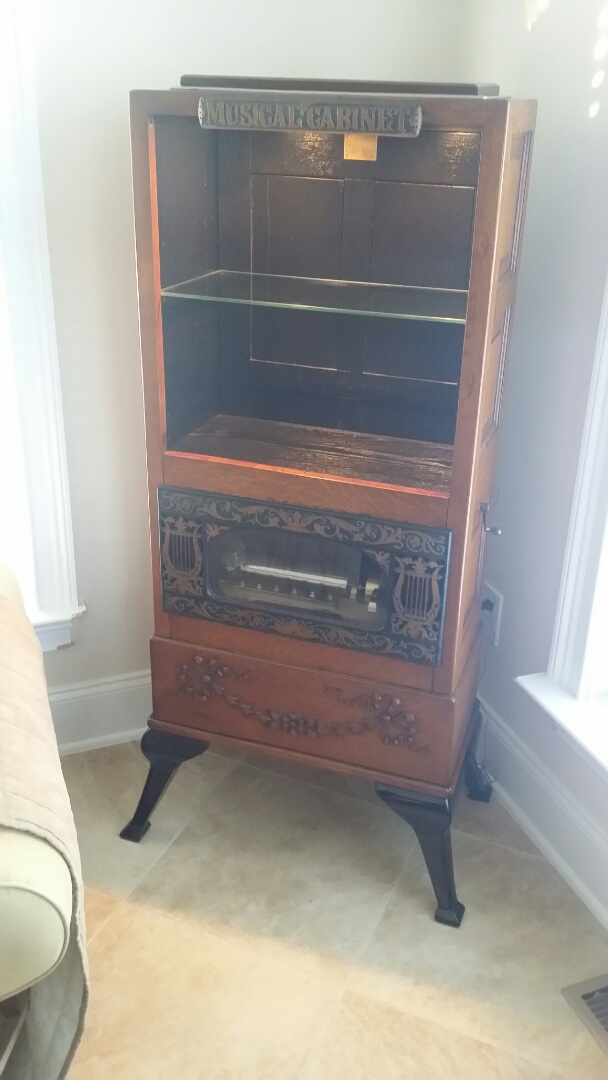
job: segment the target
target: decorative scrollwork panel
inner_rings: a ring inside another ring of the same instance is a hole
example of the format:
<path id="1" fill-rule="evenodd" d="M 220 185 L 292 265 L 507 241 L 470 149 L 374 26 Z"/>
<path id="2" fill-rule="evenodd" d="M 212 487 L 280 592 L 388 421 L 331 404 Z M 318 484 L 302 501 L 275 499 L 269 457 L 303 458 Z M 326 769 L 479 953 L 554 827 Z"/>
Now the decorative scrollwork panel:
<path id="1" fill-rule="evenodd" d="M 370 518 L 167 487 L 159 487 L 159 515 L 163 606 L 167 612 L 350 649 L 400 658 L 410 662 L 436 666 L 441 660 L 441 644 L 451 536 L 450 531 Z M 225 581 L 210 573 L 210 551 L 221 551 L 220 568 Z"/>

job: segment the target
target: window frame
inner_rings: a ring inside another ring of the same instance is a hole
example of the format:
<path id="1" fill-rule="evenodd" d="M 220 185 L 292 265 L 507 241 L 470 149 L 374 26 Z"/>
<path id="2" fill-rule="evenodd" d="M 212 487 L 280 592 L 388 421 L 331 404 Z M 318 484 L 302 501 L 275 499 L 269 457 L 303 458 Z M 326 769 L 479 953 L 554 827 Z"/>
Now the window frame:
<path id="1" fill-rule="evenodd" d="M 608 636 L 608 605 L 606 601 L 606 585 L 608 581 L 608 278 L 604 295 L 577 476 L 576 480 L 551 649 L 547 673 L 521 676 L 515 680 L 551 717 L 559 728 L 603 770 L 608 771 L 608 700 L 602 668 L 607 667 L 604 658 Z"/>
<path id="2" fill-rule="evenodd" d="M 0 282 L 6 333 L 7 382 L 12 393 L 14 454 L 5 456 L 2 466 L 13 474 L 13 487 L 20 485 L 10 510 L 5 503 L 5 529 L 13 529 L 27 551 L 15 569 L 28 611 L 44 651 L 71 643 L 73 619 L 86 609 L 78 600 L 58 354 L 55 327 L 34 80 L 32 38 L 34 26 L 31 4 L 1 6 L 0 10 L 1 64 L 0 83 L 4 109 L 0 112 L 0 161 L 4 158 L 0 228 L 0 252 L 3 264 Z"/>
<path id="3" fill-rule="evenodd" d="M 599 608 L 598 585 L 608 553 L 608 279 L 603 302 L 577 476 L 576 480 L 552 645 L 547 676 L 578 701 L 584 701 L 597 696 L 599 682 L 596 667 L 597 636 L 601 634 L 601 612 Z"/>

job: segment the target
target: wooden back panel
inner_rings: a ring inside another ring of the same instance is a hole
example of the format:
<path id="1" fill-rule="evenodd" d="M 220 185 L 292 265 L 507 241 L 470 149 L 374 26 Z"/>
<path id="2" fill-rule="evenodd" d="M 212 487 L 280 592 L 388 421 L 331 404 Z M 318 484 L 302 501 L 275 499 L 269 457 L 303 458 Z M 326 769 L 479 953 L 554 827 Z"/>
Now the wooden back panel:
<path id="1" fill-rule="evenodd" d="M 340 280 L 466 291 L 469 279 L 472 229 L 480 140 L 476 132 L 424 130 L 415 141 L 379 140 L 375 162 L 344 160 L 342 140 L 328 133 L 305 133 L 298 139 L 280 132 L 218 132 L 220 266 L 225 269 L 270 276 L 286 276 L 285 301 L 293 300 L 293 277 L 298 278 L 297 302 L 319 303 L 314 280 L 306 286 L 301 279 Z M 254 307 L 221 312 L 221 411 L 263 419 L 443 442 L 453 442 L 463 341 L 463 325 L 355 317 L 327 312 Z M 341 289 L 339 303 L 349 307 L 348 285 Z"/>

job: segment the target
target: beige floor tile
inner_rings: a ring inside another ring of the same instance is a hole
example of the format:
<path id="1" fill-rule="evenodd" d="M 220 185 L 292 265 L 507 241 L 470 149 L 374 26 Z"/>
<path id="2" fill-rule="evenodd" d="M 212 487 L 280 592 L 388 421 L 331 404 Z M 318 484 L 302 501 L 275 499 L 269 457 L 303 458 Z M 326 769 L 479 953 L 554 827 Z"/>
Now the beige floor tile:
<path id="1" fill-rule="evenodd" d="M 543 858 L 538 849 L 520 828 L 494 795 L 488 804 L 469 799 L 463 789 L 457 804 L 453 824 L 455 830 L 498 844 Z"/>
<path id="2" fill-rule="evenodd" d="M 95 889 L 85 886 L 84 902 L 87 934 L 87 943 L 90 944 L 95 936 L 116 910 L 121 902 L 118 898 L 114 897 Z"/>
<path id="3" fill-rule="evenodd" d="M 70 1080 L 239 1080 L 299 1080 L 314 1043 L 321 1035 L 339 995 L 339 986 L 205 934 L 194 927 L 152 912 L 126 901 L 97 936 L 91 948 L 92 1004 L 85 1036 L 70 1074 Z"/>
<path id="4" fill-rule="evenodd" d="M 562 1076 L 551 1066 L 546 1067 L 517 1058 L 472 1039 L 379 1003 L 347 992 L 331 1020 L 319 1045 L 313 1051 L 301 1080 L 425 1080 L 546 1080 L 562 1080 Z"/>
<path id="5" fill-rule="evenodd" d="M 218 797 L 207 802 L 201 822 L 189 825 L 142 881 L 133 895 L 137 900 L 181 918 L 188 918 L 215 934 L 242 935 L 242 942 L 268 953 L 284 956 L 313 970 L 356 957 L 377 924 L 415 839 L 412 832 L 383 806 L 373 807 L 313 786 L 295 783 L 273 774 L 240 765 Z"/>
<path id="6" fill-rule="evenodd" d="M 246 756 L 243 751 L 239 750 L 234 747 L 221 745 L 216 743 L 211 743 L 207 752 L 207 753 L 218 756 L 231 759 L 235 761 L 242 761 Z"/>
<path id="7" fill-rule="evenodd" d="M 487 804 L 470 800 L 463 788 L 457 804 L 454 822 L 454 829 L 499 844 L 542 857 L 538 850 L 495 797 Z M 242 757 L 243 763 L 299 782 L 306 783 L 375 805 L 379 803 L 373 782 L 354 777 L 271 758 L 261 755 L 247 754 Z"/>
<path id="8" fill-rule="evenodd" d="M 243 763 L 286 778 L 320 787 L 338 794 L 361 800 L 378 806 L 379 800 L 375 792 L 374 783 L 357 777 L 347 776 L 343 774 L 296 763 L 272 758 L 261 754 L 247 754 L 242 757 Z"/>
<path id="9" fill-rule="evenodd" d="M 562 986 L 608 969 L 608 937 L 564 882 L 543 859 L 521 854 L 456 833 L 454 847 L 459 893 L 467 908 L 460 930 L 435 925 L 431 917 L 433 905 L 423 860 L 415 848 L 379 925 L 352 976 L 348 988 L 528 1059 L 551 1064 L 570 1076 L 592 1080 L 607 1076 L 606 1059 L 559 993 Z"/>
<path id="10" fill-rule="evenodd" d="M 370 787 L 295 766 L 259 767 L 261 758 L 212 751 L 183 766 L 154 816 L 151 831 L 139 846 L 118 840 L 118 831 L 133 812 L 147 770 L 137 743 L 63 759 L 76 815 L 86 877 L 93 1002 L 86 1037 L 69 1080 L 174 1080 L 347 1080 L 443 1080 L 443 1076 L 473 1080 L 607 1080 L 606 1059 L 559 993 L 562 986 L 608 969 L 608 937 L 542 856 L 527 854 L 527 842 L 494 800 L 487 806 L 462 798 L 454 832 L 456 875 L 467 913 L 459 931 L 434 924 L 431 886 L 412 831 L 376 799 Z"/>
<path id="11" fill-rule="evenodd" d="M 138 743 L 129 743 L 65 757 L 62 764 L 77 827 L 85 884 L 115 896 L 126 897 L 188 822 L 199 812 L 207 796 L 237 765 L 237 760 L 228 757 L 207 753 L 181 766 L 154 814 L 151 829 L 138 845 L 120 839 L 119 832 L 133 814 L 147 774 L 147 763 L 140 751 Z"/>

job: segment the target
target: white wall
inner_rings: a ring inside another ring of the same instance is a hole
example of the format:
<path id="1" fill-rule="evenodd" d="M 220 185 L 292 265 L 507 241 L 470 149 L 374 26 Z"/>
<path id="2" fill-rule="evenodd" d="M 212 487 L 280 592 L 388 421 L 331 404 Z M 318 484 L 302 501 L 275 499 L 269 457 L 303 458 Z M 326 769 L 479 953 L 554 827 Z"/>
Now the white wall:
<path id="1" fill-rule="evenodd" d="M 493 521 L 504 528 L 501 540 L 490 539 L 485 576 L 505 597 L 499 648 L 489 648 L 480 693 L 489 710 L 491 732 L 485 744 L 490 766 L 520 817 L 599 916 L 608 922 L 608 837 L 605 808 L 608 803 L 608 777 L 595 770 L 514 682 L 515 676 L 547 670 L 565 544 L 608 259 L 608 215 L 605 208 L 608 177 L 608 89 L 591 90 L 591 77 L 600 64 L 592 56 L 600 9 L 608 10 L 604 0 L 553 0 L 528 33 L 525 26 L 525 5 L 505 0 L 478 0 L 474 46 L 480 77 L 497 79 L 506 93 L 539 99 L 539 110 L 518 295 L 504 399 Z M 587 112 L 593 99 L 602 103 L 594 120 Z"/>
<path id="2" fill-rule="evenodd" d="M 446 0 L 379 0 L 372 5 L 362 0 L 309 0 L 296 6 L 281 0 L 163 0 L 46 0 L 42 6 L 38 86 L 44 184 L 63 392 L 79 591 L 89 610 L 77 626 L 74 646 L 46 657 L 51 687 L 136 671 L 148 667 L 148 641 L 152 628 L 148 534 L 128 130 L 128 93 L 131 88 L 164 88 L 177 84 L 182 72 L 266 75 L 444 79 L 470 77 L 463 59 L 466 33 L 461 6 Z"/>

